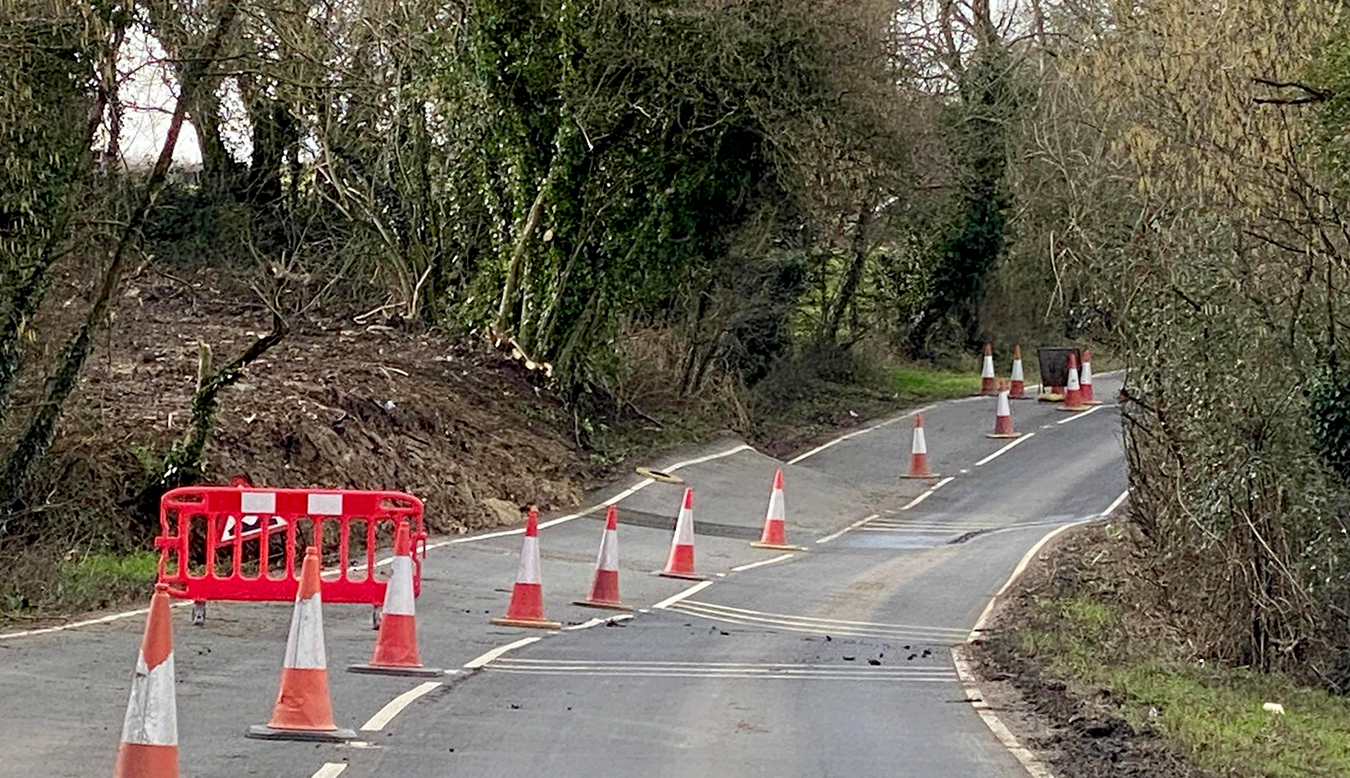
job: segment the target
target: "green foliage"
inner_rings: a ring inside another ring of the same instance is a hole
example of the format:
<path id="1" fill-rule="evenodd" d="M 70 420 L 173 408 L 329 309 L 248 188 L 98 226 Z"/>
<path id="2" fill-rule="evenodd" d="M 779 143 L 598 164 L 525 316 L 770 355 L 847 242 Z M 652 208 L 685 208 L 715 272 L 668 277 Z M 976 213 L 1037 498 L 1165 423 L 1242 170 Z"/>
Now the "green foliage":
<path id="1" fill-rule="evenodd" d="M 1350 480 L 1350 380 L 1344 373 L 1328 369 L 1313 378 L 1308 389 L 1310 431 L 1319 452 L 1328 465 L 1343 479 Z"/>

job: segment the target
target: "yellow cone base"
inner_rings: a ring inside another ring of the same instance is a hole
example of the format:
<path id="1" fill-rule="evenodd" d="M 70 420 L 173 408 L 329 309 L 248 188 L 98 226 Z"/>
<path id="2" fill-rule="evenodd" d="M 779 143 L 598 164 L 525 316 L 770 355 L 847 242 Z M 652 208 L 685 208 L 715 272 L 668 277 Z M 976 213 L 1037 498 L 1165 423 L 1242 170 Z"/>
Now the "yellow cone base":
<path id="1" fill-rule="evenodd" d="M 504 618 L 491 619 L 491 624 L 502 626 L 531 628 L 557 630 L 561 628 L 561 624 L 557 622 L 545 620 L 528 620 Z"/>
<path id="2" fill-rule="evenodd" d="M 910 479 L 919 480 L 940 478 L 940 473 L 931 472 L 930 473 L 920 474 L 912 474 L 906 473 L 899 476 L 903 479 Z"/>
<path id="3" fill-rule="evenodd" d="M 395 676 L 400 677 L 441 677 L 444 673 L 443 669 L 426 667 L 406 667 L 378 666 L 367 664 L 348 665 L 347 672 L 361 674 Z"/>
<path id="4" fill-rule="evenodd" d="M 573 604 L 578 606 L 605 609 L 627 612 L 631 612 L 635 609 L 627 605 L 620 603 L 612 603 L 583 600 L 573 601 Z"/>
<path id="5" fill-rule="evenodd" d="M 1023 433 L 1013 433 L 987 433 L 985 437 L 993 439 L 1013 439 L 1021 437 L 1025 434 Z"/>
<path id="6" fill-rule="evenodd" d="M 806 549 L 802 547 L 790 545 L 765 543 L 758 541 L 753 541 L 749 544 L 755 548 L 760 548 L 764 549 L 790 551 L 805 551 Z"/>
<path id="7" fill-rule="evenodd" d="M 1072 407 L 1061 405 L 1058 410 L 1066 412 L 1079 413 L 1089 409 L 1089 404 L 1083 404 L 1078 406 Z"/>
<path id="8" fill-rule="evenodd" d="M 283 740 L 307 742 L 345 742 L 354 740 L 358 737 L 354 731 L 346 729 L 322 730 L 299 730 L 279 729 L 264 725 L 255 725 L 250 727 L 246 733 L 246 737 L 255 739 L 270 740 Z"/>
<path id="9" fill-rule="evenodd" d="M 1036 399 L 1040 402 L 1053 403 L 1062 402 L 1064 398 L 1062 394 L 1047 393 L 1040 394 Z"/>

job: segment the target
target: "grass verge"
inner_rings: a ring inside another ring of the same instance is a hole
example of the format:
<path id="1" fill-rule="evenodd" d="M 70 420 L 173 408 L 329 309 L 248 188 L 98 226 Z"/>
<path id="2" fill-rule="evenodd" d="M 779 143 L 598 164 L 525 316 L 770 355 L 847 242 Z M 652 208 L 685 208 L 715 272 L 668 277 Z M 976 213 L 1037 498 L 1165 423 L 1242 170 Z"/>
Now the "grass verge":
<path id="1" fill-rule="evenodd" d="M 157 556 L 149 551 L 124 554 L 93 553 L 80 556 L 68 556 L 53 568 L 44 572 L 36 566 L 25 575 L 5 576 L 11 580 L 26 582 L 22 588 L 0 590 L 0 624 L 39 621 L 66 614 L 105 608 L 139 595 L 147 595 L 156 576 Z M 27 555 L 19 555 L 14 558 L 21 566 Z M 33 558 L 50 559 L 45 555 L 32 555 Z"/>
<path id="2" fill-rule="evenodd" d="M 1159 737 L 1188 762 L 1206 773 L 1239 778 L 1297 778 L 1350 775 L 1350 699 L 1298 684 L 1290 677 L 1207 662 L 1187 651 L 1181 632 L 1134 607 L 1127 591 L 1130 539 L 1125 531 L 1096 528 L 1088 535 L 1095 542 L 1068 544 L 1050 564 L 1059 569 L 1052 579 L 1041 582 L 1038 595 L 1025 597 L 1011 609 L 1017 629 L 1007 629 L 998 637 L 1051 684 L 1061 684 L 1087 708 L 1123 720 L 1133 732 Z M 1264 710 L 1266 702 L 1282 705 L 1284 714 Z"/>

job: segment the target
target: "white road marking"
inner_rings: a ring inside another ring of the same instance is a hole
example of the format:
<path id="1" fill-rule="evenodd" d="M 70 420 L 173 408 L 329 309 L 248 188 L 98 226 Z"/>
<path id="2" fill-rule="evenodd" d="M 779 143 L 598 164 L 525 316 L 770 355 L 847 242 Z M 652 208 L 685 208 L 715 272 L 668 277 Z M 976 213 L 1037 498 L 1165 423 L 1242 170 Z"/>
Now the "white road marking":
<path id="1" fill-rule="evenodd" d="M 1033 559 L 1050 540 L 1069 529 L 1094 520 L 1109 517 L 1127 498 L 1129 493 L 1128 489 L 1119 496 L 1102 512 L 1094 515 L 1063 524 L 1047 533 L 1023 556 L 1008 579 L 986 605 L 967 638 L 967 642 L 976 640 L 979 633 L 983 631 L 997 600 L 1005 594 L 1025 571 Z"/>
<path id="2" fill-rule="evenodd" d="M 665 609 L 705 589 L 713 584 L 713 581 L 703 581 L 692 586 L 687 589 L 652 606 L 652 610 Z"/>
<path id="3" fill-rule="evenodd" d="M 982 466 L 992 461 L 1008 451 L 1035 436 L 1036 433 L 1026 433 L 1025 435 L 1013 440 L 1003 447 L 976 463 L 976 467 Z"/>
<path id="4" fill-rule="evenodd" d="M 394 698 L 359 728 L 363 730 L 374 731 L 381 730 L 410 704 L 426 694 L 442 686 L 440 681 L 427 681 Z"/>
<path id="5" fill-rule="evenodd" d="M 344 772 L 348 765 L 345 763 L 326 763 L 317 771 L 310 778 L 336 778 Z"/>
<path id="6" fill-rule="evenodd" d="M 486 671 L 523 674 L 624 677 L 767 679 L 805 679 L 859 681 L 953 682 L 958 679 L 952 671 L 942 667 L 872 666 L 867 664 L 845 665 L 756 663 L 725 663 L 561 660 L 503 660 L 485 667 Z"/>
<path id="7" fill-rule="evenodd" d="M 491 662 L 509 651 L 528 645 L 543 639 L 537 636 L 524 638 L 493 649 L 466 663 L 463 668 L 467 670 L 473 670 L 478 669 Z"/>
<path id="8" fill-rule="evenodd" d="M 1115 407 L 1114 405 L 1097 405 L 1080 412 L 1075 413 L 1064 419 L 1054 422 L 1058 425 L 1062 425 L 1084 417 L 1104 408 Z"/>
<path id="9" fill-rule="evenodd" d="M 837 444 L 890 425 L 932 409 L 935 405 L 930 405 L 909 411 L 902 415 L 888 419 L 868 427 L 845 434 L 796 457 L 786 463 L 792 465 L 798 464 L 808 458 L 828 449 Z"/>
<path id="10" fill-rule="evenodd" d="M 147 614 L 150 608 L 142 608 L 134 610 L 112 614 L 97 618 L 79 621 L 67 624 L 50 627 L 0 634 L 0 641 L 48 634 L 118 621 L 123 619 Z"/>
<path id="11" fill-rule="evenodd" d="M 563 631 L 577 631 L 609 623 L 624 621 L 634 618 L 633 614 L 621 614 L 610 617 L 601 617 L 593 618 L 585 622 L 563 628 Z"/>
<path id="12" fill-rule="evenodd" d="M 578 512 L 539 523 L 538 527 L 542 530 L 581 518 L 617 503 L 656 482 L 647 478 L 620 492 L 607 500 Z M 426 545 L 427 550 L 452 545 L 523 534 L 524 526 L 512 529 L 455 538 L 436 542 Z M 742 444 L 727 450 L 676 463 L 663 469 L 667 472 L 674 472 L 686 467 L 704 463 L 734 455 L 743 451 L 754 449 L 747 444 Z"/>
<path id="13" fill-rule="evenodd" d="M 740 572 L 765 566 L 788 560 L 794 557 L 795 553 L 786 553 L 779 556 L 764 560 L 735 567 L 729 568 L 733 572 Z"/>
<path id="14" fill-rule="evenodd" d="M 874 514 L 855 522 L 844 529 L 821 538 L 816 541 L 817 544 L 821 544 L 826 543 L 838 538 L 849 531 L 865 525 L 870 522 L 879 518 L 879 514 Z"/>
<path id="15" fill-rule="evenodd" d="M 921 627 L 916 626 L 832 620 L 767 613 L 729 607 L 698 601 L 688 601 L 673 607 L 674 611 L 711 620 L 811 634 L 890 639 L 908 639 L 916 641 L 953 642 L 961 640 L 967 632 L 962 629 Z"/>
<path id="16" fill-rule="evenodd" d="M 921 503 L 942 487 L 956 479 L 953 475 L 941 480 L 929 489 L 912 500 L 900 509 L 902 511 L 911 509 Z"/>
<path id="17" fill-rule="evenodd" d="M 1018 761 L 1032 778 L 1053 778 L 1052 774 L 1038 758 L 1023 746 L 983 699 L 973 672 L 962 655 L 959 646 L 953 646 L 951 652 L 957 675 L 960 679 L 965 693 L 973 708 L 1001 743 Z"/>

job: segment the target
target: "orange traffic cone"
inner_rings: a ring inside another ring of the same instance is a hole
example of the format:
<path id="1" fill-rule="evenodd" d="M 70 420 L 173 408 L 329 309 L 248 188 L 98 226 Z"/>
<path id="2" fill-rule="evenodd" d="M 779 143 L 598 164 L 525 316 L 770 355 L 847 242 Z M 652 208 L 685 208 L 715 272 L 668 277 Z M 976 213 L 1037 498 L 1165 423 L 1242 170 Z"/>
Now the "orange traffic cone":
<path id="1" fill-rule="evenodd" d="M 1008 397 L 1009 393 L 1006 382 L 999 380 L 996 413 L 995 431 L 986 435 L 991 438 L 1016 438 L 1022 435 L 1014 430 Z"/>
<path id="2" fill-rule="evenodd" d="M 785 536 L 785 503 L 783 471 L 779 469 L 776 473 L 772 488 L 761 539 L 750 544 L 754 547 L 781 550 L 800 550 L 795 546 L 788 545 Z"/>
<path id="3" fill-rule="evenodd" d="M 278 696 L 271 718 L 267 724 L 251 726 L 246 737 L 259 739 L 340 742 L 351 740 L 357 737 L 353 731 L 335 726 L 329 691 L 320 592 L 320 558 L 317 548 L 311 546 L 306 549 L 284 659 Z"/>
<path id="4" fill-rule="evenodd" d="M 153 596 L 133 679 L 114 771 L 114 778 L 177 778 L 179 771 L 174 662 L 169 606 L 168 585 L 158 584 Z"/>
<path id="5" fill-rule="evenodd" d="M 1059 410 L 1074 412 L 1079 412 L 1089 408 L 1083 401 L 1079 373 L 1077 356 L 1070 352 L 1067 385 L 1064 392 L 1064 400 Z"/>
<path id="6" fill-rule="evenodd" d="M 1024 371 L 1020 345 L 1014 347 L 1013 363 L 1010 375 L 1010 390 L 1009 399 L 1014 400 L 1023 400 L 1032 399 L 1025 394 Z"/>
<path id="7" fill-rule="evenodd" d="M 583 606 L 628 611 L 633 609 L 622 603 L 619 593 L 619 586 L 617 524 L 617 509 L 612 504 L 608 510 L 592 586 L 588 598 L 574 603 Z"/>
<path id="8" fill-rule="evenodd" d="M 925 479 L 938 477 L 937 473 L 931 472 L 928 465 L 925 433 L 921 414 L 915 414 L 914 419 L 911 453 L 911 461 L 909 471 L 901 476 L 902 478 L 919 479 Z"/>
<path id="9" fill-rule="evenodd" d="M 1080 374 L 1080 402 L 1085 405 L 1102 405 L 1102 401 L 1096 401 L 1093 394 L 1091 360 L 1091 350 L 1086 348 L 1083 352 L 1082 364 Z"/>
<path id="10" fill-rule="evenodd" d="M 687 488 L 684 497 L 683 506 L 678 515 L 671 548 L 665 568 L 659 574 L 667 577 L 698 580 L 706 580 L 706 576 L 695 573 L 694 558 L 694 540 L 692 490 Z"/>
<path id="11" fill-rule="evenodd" d="M 377 640 L 370 663 L 348 666 L 349 672 L 401 676 L 438 677 L 444 673 L 441 669 L 423 666 L 418 648 L 414 596 L 412 546 L 407 523 L 400 521 L 396 529 L 395 555 L 392 561 L 392 574 L 387 584 Z"/>
<path id="12" fill-rule="evenodd" d="M 995 375 L 994 361 L 991 343 L 986 343 L 984 349 L 980 396 L 991 396 L 995 394 Z"/>
<path id="13" fill-rule="evenodd" d="M 531 506 L 528 514 L 524 541 L 518 569 L 518 574 L 506 615 L 490 621 L 496 625 L 550 629 L 559 629 L 562 624 L 545 619 L 542 597 L 541 569 L 538 539 L 538 512 L 536 507 Z"/>

